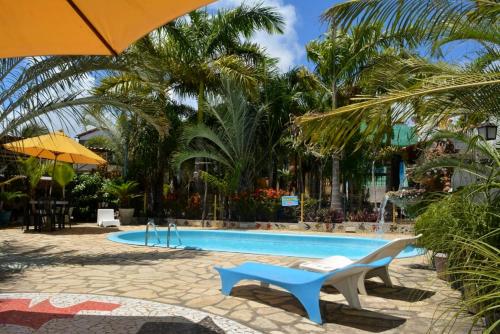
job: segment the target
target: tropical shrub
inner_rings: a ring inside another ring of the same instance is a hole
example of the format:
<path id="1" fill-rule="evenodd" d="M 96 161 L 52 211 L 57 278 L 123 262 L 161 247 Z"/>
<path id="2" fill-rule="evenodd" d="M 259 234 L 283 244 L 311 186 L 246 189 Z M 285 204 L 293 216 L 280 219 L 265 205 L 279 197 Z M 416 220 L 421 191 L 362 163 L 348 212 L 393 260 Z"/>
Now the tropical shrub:
<path id="1" fill-rule="evenodd" d="M 255 213 L 255 201 L 251 193 L 247 192 L 240 192 L 230 197 L 230 214 L 232 220 L 241 221 L 255 221 L 256 218 Z"/>
<path id="2" fill-rule="evenodd" d="M 278 213 L 281 207 L 281 197 L 287 193 L 284 191 L 271 188 L 259 188 L 254 191 L 253 196 L 255 203 L 255 216 L 257 221 L 278 221 Z"/>
<path id="3" fill-rule="evenodd" d="M 417 234 L 421 233 L 420 244 L 435 253 L 444 253 L 448 254 L 452 253 L 457 245 L 452 241 L 454 237 L 471 238 L 480 238 L 491 232 L 494 227 L 499 223 L 498 217 L 493 216 L 488 205 L 479 201 L 472 201 L 472 196 L 464 192 L 443 197 L 440 201 L 430 204 L 425 211 L 416 219 L 415 230 Z"/>
<path id="4" fill-rule="evenodd" d="M 19 191 L 7 192 L 9 191 L 3 191 L 1 192 L 0 193 L 0 212 L 4 210 L 4 206 L 10 204 L 14 201 L 27 196 L 23 193 Z"/>
<path id="5" fill-rule="evenodd" d="M 57 164 L 53 170 L 52 173 L 53 180 L 62 188 L 62 195 L 64 199 L 65 197 L 65 189 L 68 184 L 75 178 L 76 174 L 73 168 L 70 164 Z"/>
<path id="6" fill-rule="evenodd" d="M 448 255 L 449 276 L 452 280 L 452 286 L 461 290 L 464 295 L 457 316 L 464 311 L 473 311 L 475 323 L 484 317 L 488 323 L 486 333 L 495 332 L 500 323 L 498 315 L 499 267 L 498 245 L 500 245 L 500 188 L 500 152 L 485 140 L 477 136 L 471 138 L 457 134 L 441 133 L 436 138 L 450 137 L 465 144 L 466 149 L 461 153 L 440 156 L 424 164 L 417 173 L 421 173 L 431 168 L 454 168 L 474 176 L 477 181 L 454 193 L 442 195 L 440 199 L 429 205 L 417 219 L 415 228 L 417 233 L 423 233 L 420 243 L 434 254 L 440 252 Z M 448 310 L 444 313 L 456 312 Z"/>
<path id="7" fill-rule="evenodd" d="M 96 173 L 92 174 L 86 173 L 77 175 L 73 183 L 74 185 L 70 192 L 73 206 L 75 207 L 73 214 L 76 220 L 95 220 L 99 203 L 109 200 L 106 194 L 102 190 L 105 180 L 102 176 Z"/>
<path id="8" fill-rule="evenodd" d="M 348 219 L 349 221 L 356 222 L 376 222 L 378 219 L 378 213 L 371 210 L 365 209 L 361 210 L 360 210 L 350 213 L 349 212 Z"/>
<path id="9" fill-rule="evenodd" d="M 27 180 L 27 184 L 28 192 L 32 198 L 34 196 L 35 190 L 42 176 L 48 172 L 49 168 L 49 164 L 34 157 L 30 157 L 26 159 L 18 159 L 18 166 L 20 174 L 26 176 Z"/>
<path id="10" fill-rule="evenodd" d="M 343 212 L 339 210 L 332 209 L 325 203 L 320 209 L 319 204 L 319 200 L 313 198 L 309 198 L 304 200 L 304 221 L 307 222 L 330 223 L 342 223 L 345 219 Z M 301 211 L 301 207 L 297 206 L 295 210 L 297 220 L 300 220 Z"/>
<path id="11" fill-rule="evenodd" d="M 116 202 L 120 208 L 130 208 L 132 204 L 132 200 L 140 196 L 137 192 L 139 183 L 135 181 L 128 181 L 124 182 L 116 181 L 107 181 L 103 187 L 103 191 L 107 193 L 116 198 Z"/>
<path id="12" fill-rule="evenodd" d="M 456 246 L 454 250 L 449 255 L 449 265 L 448 274 L 455 279 L 452 284 L 461 286 L 464 297 L 448 326 L 451 328 L 454 320 L 463 314 L 474 313 L 471 327 L 478 323 L 485 326 L 484 333 L 500 333 L 500 313 L 499 309 L 500 293 L 500 250 L 498 244 L 492 244 L 486 239 L 492 239 L 497 240 L 500 235 L 500 228 L 498 227 L 489 234 L 477 239 L 469 237 L 465 237 L 453 236 L 453 242 Z"/>

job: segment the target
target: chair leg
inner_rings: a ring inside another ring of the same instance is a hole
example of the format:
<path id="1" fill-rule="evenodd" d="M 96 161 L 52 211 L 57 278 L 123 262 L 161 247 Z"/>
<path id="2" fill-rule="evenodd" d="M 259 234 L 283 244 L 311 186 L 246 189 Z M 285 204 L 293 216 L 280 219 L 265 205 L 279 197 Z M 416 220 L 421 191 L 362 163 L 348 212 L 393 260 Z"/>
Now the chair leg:
<path id="1" fill-rule="evenodd" d="M 377 276 L 381 278 L 384 283 L 386 287 L 388 287 L 392 288 L 393 286 L 389 273 L 388 266 L 384 266 L 376 270 Z"/>
<path id="2" fill-rule="evenodd" d="M 221 292 L 225 295 L 230 295 L 232 289 L 234 285 L 240 281 L 241 279 L 240 277 L 236 276 L 231 273 L 220 271 L 221 283 Z"/>
<path id="3" fill-rule="evenodd" d="M 294 291 L 294 289 L 288 290 L 298 299 L 305 309 L 307 313 L 310 320 L 316 323 L 321 324 L 323 323 L 319 305 L 319 293 L 320 287 L 316 289 L 309 289 L 305 291 Z M 317 292 L 313 291 L 317 289 Z"/>
<path id="4" fill-rule="evenodd" d="M 364 273 L 348 277 L 337 282 L 331 284 L 344 296 L 348 303 L 350 307 L 357 309 L 362 309 L 359 298 L 358 293 L 358 284 L 360 276 L 364 277 Z"/>
<path id="5" fill-rule="evenodd" d="M 260 282 L 260 286 L 264 288 L 269 288 L 270 284 L 265 282 Z"/>
<path id="6" fill-rule="evenodd" d="M 364 274 L 360 276 L 357 283 L 357 288 L 359 293 L 363 295 L 367 295 L 367 293 L 365 285 L 365 274 L 363 273 Z"/>

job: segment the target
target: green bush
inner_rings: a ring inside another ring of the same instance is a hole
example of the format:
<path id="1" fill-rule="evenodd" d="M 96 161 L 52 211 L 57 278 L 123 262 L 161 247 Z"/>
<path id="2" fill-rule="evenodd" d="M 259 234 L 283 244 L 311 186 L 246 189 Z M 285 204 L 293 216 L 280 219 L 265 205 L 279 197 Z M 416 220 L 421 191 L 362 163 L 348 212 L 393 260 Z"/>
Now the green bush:
<path id="1" fill-rule="evenodd" d="M 492 214 L 492 208 L 480 200 L 474 201 L 471 194 L 463 192 L 446 196 L 438 201 L 431 204 L 426 209 L 416 220 L 415 229 L 417 234 L 423 234 L 419 241 L 420 244 L 434 253 L 451 253 L 456 245 L 453 241 L 453 237 L 475 238 L 479 238 L 491 232 L 498 224 L 498 218 Z"/>
<path id="2" fill-rule="evenodd" d="M 455 313 L 453 319 L 460 316 L 464 313 L 473 312 L 474 324 L 484 319 L 488 328 L 487 333 L 496 333 L 500 323 L 498 308 L 500 285 L 500 259 L 497 246 L 500 245 L 500 218 L 498 214 L 500 210 L 496 202 L 487 201 L 475 192 L 463 191 L 447 196 L 430 205 L 417 219 L 415 228 L 417 233 L 422 233 L 419 243 L 434 254 L 440 252 L 448 255 L 448 273 L 453 287 L 458 289 L 462 292 L 463 298 L 458 308 L 449 311 Z M 454 323 L 450 322 L 449 327 L 453 327 Z"/>
<path id="3" fill-rule="evenodd" d="M 71 194 L 72 202 L 75 208 L 73 213 L 76 220 L 83 220 L 90 221 L 95 219 L 96 217 L 98 205 L 101 202 L 109 201 L 102 190 L 105 180 L 102 176 L 96 173 L 92 174 L 83 174 L 77 175 L 73 182 L 74 186 L 71 190 Z"/>

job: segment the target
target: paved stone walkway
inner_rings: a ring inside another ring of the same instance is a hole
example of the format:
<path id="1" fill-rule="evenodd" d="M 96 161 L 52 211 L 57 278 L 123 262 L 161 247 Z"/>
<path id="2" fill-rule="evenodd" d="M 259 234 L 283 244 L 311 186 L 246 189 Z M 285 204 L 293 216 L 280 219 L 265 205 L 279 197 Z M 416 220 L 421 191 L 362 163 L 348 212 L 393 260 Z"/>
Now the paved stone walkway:
<path id="1" fill-rule="evenodd" d="M 230 298 L 220 294 L 220 282 L 214 266 L 233 266 L 246 261 L 257 261 L 281 265 L 292 265 L 301 260 L 297 258 L 249 254 L 179 250 L 133 246 L 111 242 L 106 239 L 107 234 L 117 230 L 113 228 L 104 229 L 85 224 L 61 231 L 48 234 L 23 233 L 19 228 L 4 229 L 0 231 L 0 293 L 64 293 L 127 297 L 186 307 L 229 319 L 264 333 L 428 333 L 439 333 L 448 321 L 436 319 L 440 309 L 448 307 L 459 297 L 458 292 L 449 289 L 445 282 L 436 279 L 435 272 L 428 269 L 423 257 L 395 260 L 390 268 L 395 288 L 386 288 L 376 280 L 367 283 L 368 296 L 360 296 L 364 310 L 355 310 L 348 307 L 343 297 L 332 288 L 325 288 L 321 295 L 321 308 L 325 324 L 320 326 L 308 320 L 302 307 L 298 301 L 285 292 L 276 288 L 262 288 L 256 282 L 246 281 L 235 287 Z M 452 333 L 467 333 L 462 321 L 467 325 L 467 319 L 460 319 Z M 138 227 L 122 227 L 121 230 L 134 229 Z"/>

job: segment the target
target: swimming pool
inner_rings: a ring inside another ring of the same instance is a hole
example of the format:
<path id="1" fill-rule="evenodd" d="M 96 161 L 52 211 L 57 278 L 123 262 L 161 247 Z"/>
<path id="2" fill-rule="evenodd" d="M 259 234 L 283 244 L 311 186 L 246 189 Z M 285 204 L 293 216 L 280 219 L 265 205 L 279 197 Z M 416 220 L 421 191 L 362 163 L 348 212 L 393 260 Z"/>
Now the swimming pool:
<path id="1" fill-rule="evenodd" d="M 239 231 L 201 230 L 179 230 L 182 246 L 172 230 L 170 247 L 202 250 L 236 252 L 300 257 L 319 258 L 335 255 L 342 255 L 354 260 L 361 258 L 389 241 L 381 239 L 303 234 L 293 234 Z M 137 245 L 145 245 L 145 231 L 114 232 L 108 236 L 109 240 L 122 243 Z M 160 243 L 152 230 L 148 234 L 148 244 L 160 247 L 166 247 L 166 240 L 167 234 L 166 229 L 158 229 Z M 420 248 L 409 246 L 399 254 L 398 258 L 415 256 L 420 254 Z"/>

